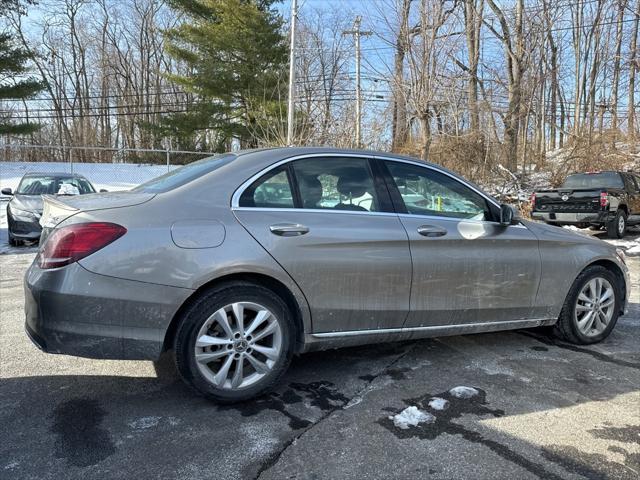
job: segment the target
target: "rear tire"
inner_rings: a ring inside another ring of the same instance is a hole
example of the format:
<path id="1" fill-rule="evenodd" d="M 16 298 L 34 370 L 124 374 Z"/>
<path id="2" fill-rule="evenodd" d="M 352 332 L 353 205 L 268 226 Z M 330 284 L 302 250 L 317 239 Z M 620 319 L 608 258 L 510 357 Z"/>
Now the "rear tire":
<path id="1" fill-rule="evenodd" d="M 619 315 L 622 293 L 618 279 L 611 271 L 600 265 L 595 265 L 587 268 L 576 278 L 567 296 L 558 320 L 553 329 L 554 335 L 571 343 L 582 345 L 597 343 L 607 338 L 615 326 Z"/>
<path id="2" fill-rule="evenodd" d="M 614 219 L 607 224 L 607 236 L 610 238 L 623 238 L 626 230 L 627 224 L 627 216 L 624 210 L 619 209 L 616 213 Z"/>
<path id="3" fill-rule="evenodd" d="M 265 393 L 277 384 L 289 366 L 293 354 L 296 335 L 293 317 L 285 302 L 272 291 L 259 285 L 246 282 L 232 282 L 203 293 L 183 314 L 175 336 L 174 347 L 177 370 L 184 381 L 191 387 L 204 396 L 219 403 L 226 404 L 244 401 Z"/>

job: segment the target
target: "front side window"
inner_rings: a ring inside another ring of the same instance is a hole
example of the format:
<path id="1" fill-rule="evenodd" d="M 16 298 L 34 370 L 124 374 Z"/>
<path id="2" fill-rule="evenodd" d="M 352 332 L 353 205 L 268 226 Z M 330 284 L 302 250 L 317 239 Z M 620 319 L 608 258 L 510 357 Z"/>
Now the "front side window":
<path id="1" fill-rule="evenodd" d="M 491 216 L 485 198 L 453 178 L 434 170 L 414 165 L 397 162 L 387 161 L 385 163 L 392 177 L 409 214 L 437 216 L 455 218 L 481 220 L 490 220 Z"/>
<path id="2" fill-rule="evenodd" d="M 374 212 L 380 211 L 377 195 L 367 159 L 361 158 L 315 157 L 292 162 L 293 169 L 300 193 L 301 207 L 308 209 L 325 209 L 349 211 Z"/>
<path id="3" fill-rule="evenodd" d="M 270 208 L 294 208 L 294 200 L 286 166 L 282 166 L 267 173 L 258 179 L 242 193 L 239 202 L 239 207 Z"/>

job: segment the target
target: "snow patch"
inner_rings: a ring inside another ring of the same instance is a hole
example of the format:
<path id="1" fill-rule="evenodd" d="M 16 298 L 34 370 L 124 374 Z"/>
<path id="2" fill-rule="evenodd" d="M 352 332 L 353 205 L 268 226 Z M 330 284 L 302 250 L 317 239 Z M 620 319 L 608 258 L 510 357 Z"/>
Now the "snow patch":
<path id="1" fill-rule="evenodd" d="M 483 362 L 475 361 L 470 365 L 464 368 L 468 369 L 472 369 L 481 370 L 488 375 L 496 375 L 515 376 L 514 372 L 509 368 L 503 365 L 496 361 Z"/>
<path id="2" fill-rule="evenodd" d="M 473 397 L 479 394 L 478 390 L 472 387 L 462 386 L 457 386 L 448 391 L 453 397 L 463 399 L 468 399 Z"/>
<path id="3" fill-rule="evenodd" d="M 429 413 L 421 410 L 414 406 L 409 406 L 400 413 L 393 416 L 389 416 L 388 418 L 393 421 L 394 425 L 399 428 L 405 430 L 410 427 L 414 427 L 421 423 L 431 423 L 435 421 L 435 417 Z"/>
<path id="4" fill-rule="evenodd" d="M 20 462 L 16 461 L 12 461 L 4 466 L 3 469 L 6 470 L 13 470 L 19 466 L 20 464 Z"/>
<path id="5" fill-rule="evenodd" d="M 449 404 L 449 402 L 445 399 L 438 397 L 434 397 L 428 403 L 429 407 L 435 410 L 444 410 L 448 408 Z"/>
<path id="6" fill-rule="evenodd" d="M 263 458 L 268 456 L 274 452 L 277 448 L 279 441 L 278 437 L 273 433 L 277 431 L 277 425 L 273 423 L 260 424 L 254 423 L 243 423 L 240 427 L 240 431 L 246 440 L 246 444 L 250 458 Z"/>
<path id="7" fill-rule="evenodd" d="M 146 417 L 142 417 L 128 424 L 132 428 L 137 430 L 150 428 L 155 427 L 160 423 L 161 417 L 155 416 L 150 416 Z"/>
<path id="8" fill-rule="evenodd" d="M 637 231 L 631 231 L 627 233 L 627 237 L 620 239 L 606 239 L 607 242 L 619 248 L 624 251 L 625 255 L 630 256 L 640 256 L 640 236 L 635 236 Z M 635 237 L 629 238 L 630 235 L 634 235 Z"/>

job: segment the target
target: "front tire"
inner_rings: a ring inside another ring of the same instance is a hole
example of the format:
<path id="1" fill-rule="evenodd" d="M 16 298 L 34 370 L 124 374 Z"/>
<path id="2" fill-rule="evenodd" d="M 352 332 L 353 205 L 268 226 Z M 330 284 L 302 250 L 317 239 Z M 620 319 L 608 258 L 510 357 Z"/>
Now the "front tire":
<path id="1" fill-rule="evenodd" d="M 559 337 L 571 343 L 583 345 L 597 343 L 607 338 L 615 326 L 619 315 L 622 294 L 618 279 L 611 271 L 602 266 L 595 265 L 587 268 L 576 278 L 567 296 L 557 323 L 554 327 L 554 334 Z"/>
<path id="2" fill-rule="evenodd" d="M 246 282 L 232 282 L 204 293 L 184 312 L 175 337 L 174 346 L 177 369 L 184 381 L 202 395 L 219 403 L 232 403 L 244 401 L 264 393 L 276 385 L 289 366 L 293 354 L 295 341 L 295 328 L 292 314 L 284 301 L 272 291 L 262 286 Z"/>
<path id="3" fill-rule="evenodd" d="M 616 214 L 613 220 L 607 224 L 607 236 L 610 238 L 619 238 L 619 239 L 624 237 L 627 225 L 627 216 L 624 210 L 619 209 Z"/>

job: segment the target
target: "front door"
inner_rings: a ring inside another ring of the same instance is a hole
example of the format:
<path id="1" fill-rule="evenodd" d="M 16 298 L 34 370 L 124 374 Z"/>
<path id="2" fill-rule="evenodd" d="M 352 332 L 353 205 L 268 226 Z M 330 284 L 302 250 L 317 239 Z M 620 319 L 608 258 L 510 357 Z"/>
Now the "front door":
<path id="1" fill-rule="evenodd" d="M 502 226 L 494 221 L 497 208 L 484 197 L 452 176 L 429 167 L 398 161 L 385 161 L 393 197 L 400 214 L 401 221 L 408 234 L 413 262 L 413 280 L 410 312 L 405 327 L 414 327 L 486 323 L 535 318 L 539 314 L 533 308 L 540 277 L 541 264 L 537 238 L 523 225 Z"/>
<path id="2" fill-rule="evenodd" d="M 408 313 L 411 277 L 411 261 L 407 236 L 397 215 L 393 213 L 386 187 L 373 179 L 371 159 L 345 156 L 337 157 L 324 156 L 303 158 L 275 167 L 257 180 L 243 192 L 234 213 L 243 226 L 289 274 L 302 290 L 311 308 L 313 329 L 315 333 L 402 327 Z"/>

